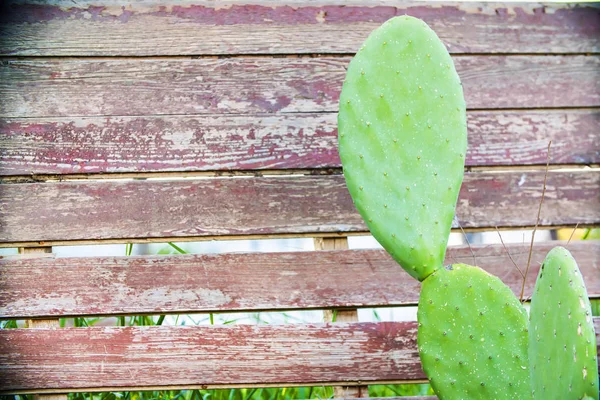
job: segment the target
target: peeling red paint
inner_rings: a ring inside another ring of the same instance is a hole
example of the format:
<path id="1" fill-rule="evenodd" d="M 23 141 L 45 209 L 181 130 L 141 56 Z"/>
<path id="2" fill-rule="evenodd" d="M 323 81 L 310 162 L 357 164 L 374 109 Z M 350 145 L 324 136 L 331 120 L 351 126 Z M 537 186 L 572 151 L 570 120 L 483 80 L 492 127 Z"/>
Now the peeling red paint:
<path id="1" fill-rule="evenodd" d="M 407 14 L 426 20 L 448 18 L 459 19 L 464 18 L 486 20 L 494 20 L 498 18 L 481 12 L 485 7 L 464 4 L 460 6 L 441 3 L 439 7 L 424 6 L 414 3 L 403 7 L 381 6 L 372 7 L 350 6 L 293 7 L 285 5 L 272 7 L 259 5 L 234 5 L 224 8 L 216 8 L 197 5 L 183 6 L 175 5 L 171 7 L 159 6 L 158 10 L 129 8 L 111 9 L 104 6 L 90 6 L 86 8 L 36 4 L 23 4 L 6 6 L 0 23 L 25 23 L 48 22 L 53 20 L 78 19 L 97 21 L 111 21 L 118 20 L 125 23 L 132 19 L 149 15 L 157 17 L 172 17 L 208 25 L 235 25 L 239 24 L 262 25 L 297 25 L 329 23 L 334 24 L 365 22 L 381 23 L 395 16 Z M 530 12 L 517 4 L 510 11 L 505 7 L 495 7 L 496 15 L 515 23 L 552 25 L 557 26 L 567 24 L 576 26 L 575 21 L 579 23 L 579 27 L 598 30 L 597 24 L 600 12 L 592 7 L 581 6 L 564 8 L 559 4 L 534 8 Z M 324 21 L 319 21 L 318 15 L 325 15 Z M 546 8 L 553 8 L 553 13 L 546 13 Z"/>
<path id="2" fill-rule="evenodd" d="M 6 117 L 115 116 L 238 114 L 337 112 L 340 91 L 349 57 L 289 58 L 259 58 L 176 60 L 145 60 L 133 59 L 95 60 L 12 60 L 5 66 L 6 86 L 5 90 L 11 101 L 0 103 L 0 113 Z M 600 57 L 594 56 L 464 56 L 455 58 L 456 67 L 464 85 L 466 101 L 470 108 L 496 109 L 501 108 L 588 107 L 600 106 Z M 48 79 L 56 73 L 60 73 L 60 79 Z"/>
<path id="3" fill-rule="evenodd" d="M 293 7 L 286 5 L 272 7 L 261 5 L 235 5 L 225 8 L 216 8 L 197 5 L 168 7 L 164 6 L 152 7 L 133 4 L 126 7 L 91 6 L 87 8 L 73 7 L 68 2 L 66 6 L 21 4 L 6 6 L 4 12 L 0 14 L 0 21 L 12 38 L 0 44 L 0 49 L 5 54 L 82 55 L 214 54 L 353 53 L 373 28 L 393 16 L 406 14 L 425 19 L 448 45 L 451 52 L 497 53 L 501 52 L 550 53 L 594 53 L 600 50 L 600 10 L 592 6 L 555 5 L 528 8 L 517 4 L 511 8 L 480 4 L 440 4 L 432 7 L 413 2 L 403 7 L 325 6 Z M 55 40 L 42 35 L 39 24 L 51 24 L 61 22 L 61 32 L 65 35 Z M 141 26 L 145 32 L 143 45 L 134 41 L 127 43 L 114 38 L 138 35 Z M 223 43 L 220 27 L 244 26 L 243 30 L 233 28 Z M 202 26 L 201 35 L 196 37 L 189 24 Z M 94 35 L 89 35 L 89 22 L 96 23 Z M 107 39 L 99 44 L 92 38 L 101 36 Z M 348 30 L 338 29 L 339 25 L 349 25 Z M 122 30 L 120 34 L 113 34 L 116 30 Z"/>
<path id="4" fill-rule="evenodd" d="M 142 117 L 38 119 L 0 119 L 0 175 L 10 175 L 164 171 L 244 170 L 304 168 L 337 168 L 341 166 L 337 149 L 336 114 L 284 114 L 249 116 Z M 469 149 L 465 159 L 468 166 L 496 165 L 545 165 L 548 141 L 552 140 L 551 164 L 594 164 L 600 162 L 600 136 L 595 134 L 600 128 L 600 113 L 596 110 L 563 110 L 523 111 L 483 111 L 468 113 Z"/>

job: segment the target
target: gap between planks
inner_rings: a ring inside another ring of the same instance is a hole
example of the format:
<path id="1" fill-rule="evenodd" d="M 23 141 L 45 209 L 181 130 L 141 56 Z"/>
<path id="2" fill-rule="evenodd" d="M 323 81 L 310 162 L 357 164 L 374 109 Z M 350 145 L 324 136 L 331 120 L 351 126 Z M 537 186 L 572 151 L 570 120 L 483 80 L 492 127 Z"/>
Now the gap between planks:
<path id="1" fill-rule="evenodd" d="M 181 171 L 149 172 L 98 173 L 80 174 L 40 174 L 4 176 L 0 175 L 0 184 L 41 183 L 80 181 L 98 182 L 120 180 L 180 180 L 222 178 L 236 178 L 271 177 L 269 176 L 283 177 L 335 175 L 342 175 L 344 170 L 340 167 L 332 167 L 330 168 L 304 169 L 277 169 L 255 170 L 233 170 Z M 535 165 L 485 166 L 464 166 L 465 173 L 477 173 L 481 172 L 494 173 L 529 172 L 545 171 L 547 166 L 541 164 Z M 588 173 L 599 172 L 600 164 L 591 164 L 552 164 L 548 166 L 549 173 L 584 171 Z"/>
<path id="2" fill-rule="evenodd" d="M 101 239 L 73 240 L 39 241 L 7 242 L 0 243 L 0 248 L 7 248 L 61 246 L 105 245 L 110 244 L 140 244 L 161 243 L 176 242 L 174 243 L 187 242 L 221 241 L 234 240 L 260 240 L 277 239 L 326 238 L 337 238 L 347 236 L 368 236 L 372 234 L 368 231 L 357 231 L 353 232 L 335 232 L 327 233 L 315 232 L 268 234 L 242 235 L 225 235 L 174 237 L 134 238 Z M 451 233 L 462 233 L 463 231 L 468 233 L 483 232 L 507 231 L 530 230 L 534 229 L 534 225 L 521 225 L 519 226 L 509 226 L 465 228 L 452 228 Z M 576 224 L 562 224 L 556 225 L 538 226 L 537 231 L 544 230 L 574 229 Z M 582 229 L 599 227 L 594 224 L 578 224 L 577 227 Z"/>
<path id="3" fill-rule="evenodd" d="M 114 392 L 137 391 L 159 391 L 182 390 L 200 390 L 223 389 L 237 389 L 270 388 L 295 387 L 301 387 L 338 386 L 345 385 L 349 386 L 364 385 L 363 381 L 351 382 L 346 381 L 342 382 L 326 382 L 306 384 L 307 383 L 286 383 L 252 384 L 231 384 L 225 385 L 211 384 L 176 386 L 174 385 L 141 387 L 129 386 L 121 387 L 85 388 L 71 389 L 69 393 L 96 392 Z M 385 380 L 383 381 L 369 382 L 370 384 L 385 385 L 418 384 L 428 383 L 428 380 L 397 380 L 395 381 Z M 11 391 L 11 394 L 43 394 L 48 397 L 55 395 L 55 389 L 42 389 L 37 391 L 29 390 L 21 390 Z M 56 399 L 44 398 L 44 400 L 60 400 Z M 422 399 L 429 400 L 429 396 Z M 5 393 L 0 390 L 0 395 Z M 430 399 L 437 399 L 435 396 Z M 406 399 L 414 399 L 410 397 Z"/>

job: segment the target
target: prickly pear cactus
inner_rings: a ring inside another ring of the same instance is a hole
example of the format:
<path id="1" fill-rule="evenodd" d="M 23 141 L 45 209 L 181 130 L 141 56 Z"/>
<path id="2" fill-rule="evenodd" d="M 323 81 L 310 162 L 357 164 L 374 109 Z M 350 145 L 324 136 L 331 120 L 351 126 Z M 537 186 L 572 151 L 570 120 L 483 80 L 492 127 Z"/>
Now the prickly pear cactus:
<path id="1" fill-rule="evenodd" d="M 442 399 L 503 399 L 510 400 L 531 398 L 531 388 L 529 379 L 527 313 L 510 289 L 497 278 L 478 268 L 463 264 L 455 264 L 436 271 L 424 280 L 418 308 L 418 346 L 423 368 L 438 396 Z"/>
<path id="2" fill-rule="evenodd" d="M 590 304 L 584 283 L 575 260 L 567 250 L 561 247 L 556 247 L 550 251 L 540 269 L 531 302 L 530 317 L 529 353 L 531 368 L 531 376 L 535 399 L 580 399 L 585 398 L 599 400 L 598 381 L 598 366 L 596 341 Z"/>
<path id="3" fill-rule="evenodd" d="M 356 206 L 375 238 L 409 274 L 421 281 L 442 265 L 462 179 L 467 142 L 465 105 L 461 83 L 446 48 L 433 31 L 421 20 L 407 16 L 401 16 L 389 20 L 371 34 L 349 65 L 340 98 L 338 123 L 340 155 L 348 188 Z"/>

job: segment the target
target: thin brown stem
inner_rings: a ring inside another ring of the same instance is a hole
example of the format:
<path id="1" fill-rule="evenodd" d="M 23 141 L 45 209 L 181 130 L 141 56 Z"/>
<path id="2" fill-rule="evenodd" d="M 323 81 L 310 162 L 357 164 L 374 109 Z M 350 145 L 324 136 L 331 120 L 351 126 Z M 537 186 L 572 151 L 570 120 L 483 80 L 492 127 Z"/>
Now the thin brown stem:
<path id="1" fill-rule="evenodd" d="M 524 280 L 525 276 L 525 275 L 517 265 L 513 258 L 506 246 L 504 242 L 500 232 L 497 226 L 495 228 L 497 232 L 503 247 L 514 266 L 518 271 L 521 275 Z"/>
<path id="2" fill-rule="evenodd" d="M 579 223 L 577 223 L 572 232 L 568 240 L 567 245 L 568 246 L 573 237 L 576 230 L 577 230 Z"/>
<path id="3" fill-rule="evenodd" d="M 474 261 L 474 266 L 477 266 L 477 262 L 475 254 L 472 248 L 465 232 L 457 218 L 457 223 L 462 232 L 466 242 L 468 246 Z"/>
<path id="4" fill-rule="evenodd" d="M 520 301 L 523 302 L 524 293 L 526 280 L 530 267 L 532 255 L 534 240 L 537 229 L 539 224 L 543 202 L 545 196 L 546 188 L 547 177 L 549 168 L 550 156 L 550 150 L 552 141 L 549 141 L 548 145 L 547 154 L 547 160 L 544 178 L 543 184 L 543 188 L 538 210 L 535 227 L 532 234 L 529 252 L 527 264 L 525 272 L 523 279 L 521 291 L 520 296 Z"/>

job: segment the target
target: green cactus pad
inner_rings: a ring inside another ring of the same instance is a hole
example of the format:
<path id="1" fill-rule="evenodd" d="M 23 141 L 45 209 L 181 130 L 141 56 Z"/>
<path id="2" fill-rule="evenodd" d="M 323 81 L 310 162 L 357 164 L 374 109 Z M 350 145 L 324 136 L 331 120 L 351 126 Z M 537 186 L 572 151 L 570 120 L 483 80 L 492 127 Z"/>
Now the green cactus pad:
<path id="1" fill-rule="evenodd" d="M 440 399 L 494 399 L 498 400 L 531 399 L 531 392 L 528 353 L 527 313 L 511 290 L 497 278 L 478 268 L 463 264 L 455 264 L 435 271 L 423 282 L 418 311 L 418 346 L 423 369 Z"/>
<path id="2" fill-rule="evenodd" d="M 444 45 L 423 21 L 409 16 L 391 18 L 372 33 L 349 65 L 340 98 L 338 122 L 339 128 L 339 150 L 347 186 L 358 210 L 375 238 L 409 274 L 421 281 L 438 268 L 442 266 L 462 179 L 467 142 L 465 103 L 461 84 L 452 61 Z"/>
<path id="3" fill-rule="evenodd" d="M 596 340 L 590 303 L 584 283 L 576 262 L 568 250 L 557 246 L 549 252 L 539 271 L 530 307 L 530 330 L 529 345 L 530 369 L 535 399 L 576 399 L 589 398 L 598 400 L 598 369 Z"/>

